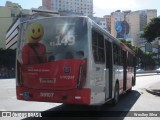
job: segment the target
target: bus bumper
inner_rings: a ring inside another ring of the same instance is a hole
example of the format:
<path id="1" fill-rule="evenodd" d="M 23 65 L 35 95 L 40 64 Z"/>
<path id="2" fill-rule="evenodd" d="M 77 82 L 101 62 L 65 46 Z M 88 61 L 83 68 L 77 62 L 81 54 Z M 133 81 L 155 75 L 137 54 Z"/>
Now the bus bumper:
<path id="1" fill-rule="evenodd" d="M 30 101 L 47 102 L 63 103 L 74 104 L 81 104 L 90 105 L 91 95 L 91 90 L 87 88 L 77 89 L 67 90 L 63 91 L 47 90 L 31 89 L 23 87 L 21 87 L 17 86 L 16 89 L 17 99 L 20 100 Z"/>

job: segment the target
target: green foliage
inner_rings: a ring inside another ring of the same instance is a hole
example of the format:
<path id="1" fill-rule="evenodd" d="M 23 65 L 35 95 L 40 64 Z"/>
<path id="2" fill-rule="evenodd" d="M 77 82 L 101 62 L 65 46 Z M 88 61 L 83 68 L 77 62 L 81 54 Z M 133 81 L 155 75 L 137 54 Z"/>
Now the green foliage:
<path id="1" fill-rule="evenodd" d="M 127 41 L 126 39 L 119 38 L 121 39 L 118 39 L 130 48 L 132 49 L 133 46 L 131 45 L 131 41 Z"/>
<path id="2" fill-rule="evenodd" d="M 149 24 L 144 28 L 144 33 L 140 36 L 146 38 L 148 42 L 152 42 L 155 38 L 160 36 L 160 17 L 156 17 L 158 18 L 153 18 Z"/>

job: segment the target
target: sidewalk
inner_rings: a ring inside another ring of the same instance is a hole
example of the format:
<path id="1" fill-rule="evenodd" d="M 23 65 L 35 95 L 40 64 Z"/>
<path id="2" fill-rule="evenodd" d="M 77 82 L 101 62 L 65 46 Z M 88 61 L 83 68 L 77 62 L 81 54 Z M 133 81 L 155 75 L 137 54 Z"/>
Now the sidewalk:
<path id="1" fill-rule="evenodd" d="M 155 84 L 154 84 L 145 90 L 148 92 L 154 95 L 160 96 L 160 82 L 159 82 Z"/>

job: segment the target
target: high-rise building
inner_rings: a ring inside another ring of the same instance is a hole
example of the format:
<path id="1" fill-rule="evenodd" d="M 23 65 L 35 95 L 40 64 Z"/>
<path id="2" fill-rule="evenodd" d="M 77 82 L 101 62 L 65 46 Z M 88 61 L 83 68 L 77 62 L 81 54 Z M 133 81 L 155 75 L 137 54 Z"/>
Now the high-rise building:
<path id="1" fill-rule="evenodd" d="M 114 37 L 119 38 L 124 38 L 124 34 L 126 33 L 121 33 L 125 31 L 122 30 L 124 18 L 124 13 L 119 10 L 116 11 L 111 13 L 111 33 Z"/>
<path id="2" fill-rule="evenodd" d="M 52 7 L 51 2 L 53 0 L 42 0 L 42 5 L 45 9 L 52 10 L 51 5 Z"/>
<path id="3" fill-rule="evenodd" d="M 147 41 L 143 38 L 140 38 L 140 36 L 142 32 L 144 27 L 149 23 L 152 18 L 157 17 L 157 10 L 153 10 L 155 9 L 151 10 L 145 10 L 131 11 L 125 11 L 121 12 L 120 10 L 114 11 L 116 12 L 111 13 L 111 33 L 114 37 L 119 38 L 124 38 L 132 41 L 132 45 L 136 46 L 140 46 L 139 47 L 145 43 Z"/>
<path id="4" fill-rule="evenodd" d="M 140 37 L 141 33 L 142 33 L 143 29 L 151 20 L 152 19 L 156 17 L 157 17 L 157 10 L 140 10 L 138 11 L 130 12 L 130 13 L 126 15 L 126 20 L 130 27 L 129 34 L 133 40 L 133 45 L 138 46 L 140 47 L 144 45 L 146 40 L 145 39 Z"/>
<path id="5" fill-rule="evenodd" d="M 42 4 L 43 8 L 50 10 L 62 12 L 65 12 L 67 15 L 68 13 L 77 14 L 91 16 L 93 15 L 93 0 L 42 0 Z"/>
<path id="6" fill-rule="evenodd" d="M 111 34 L 111 15 L 105 15 L 104 18 L 106 22 L 107 28 L 107 29 Z"/>

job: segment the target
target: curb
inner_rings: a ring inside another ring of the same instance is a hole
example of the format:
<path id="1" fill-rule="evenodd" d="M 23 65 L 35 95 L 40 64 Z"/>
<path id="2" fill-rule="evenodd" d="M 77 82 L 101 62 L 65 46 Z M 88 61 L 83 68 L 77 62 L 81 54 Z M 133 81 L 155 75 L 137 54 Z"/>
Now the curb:
<path id="1" fill-rule="evenodd" d="M 136 74 L 140 74 L 151 73 L 156 73 L 156 74 L 158 73 L 154 70 L 152 71 L 144 71 L 136 72 Z"/>
<path id="2" fill-rule="evenodd" d="M 160 92 L 158 92 L 148 89 L 146 89 L 147 92 L 157 96 L 160 96 Z"/>

